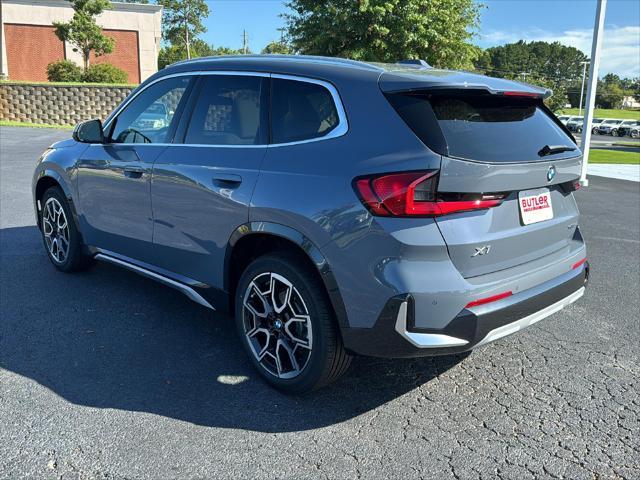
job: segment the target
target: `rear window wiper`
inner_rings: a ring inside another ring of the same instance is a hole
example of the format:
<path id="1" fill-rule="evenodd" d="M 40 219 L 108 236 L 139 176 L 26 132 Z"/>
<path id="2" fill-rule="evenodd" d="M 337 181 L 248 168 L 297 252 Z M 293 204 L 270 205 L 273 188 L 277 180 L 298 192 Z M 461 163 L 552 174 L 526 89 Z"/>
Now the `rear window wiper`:
<path id="1" fill-rule="evenodd" d="M 553 154 L 576 150 L 576 146 L 560 145 L 545 145 L 538 153 L 539 156 L 542 157 Z"/>

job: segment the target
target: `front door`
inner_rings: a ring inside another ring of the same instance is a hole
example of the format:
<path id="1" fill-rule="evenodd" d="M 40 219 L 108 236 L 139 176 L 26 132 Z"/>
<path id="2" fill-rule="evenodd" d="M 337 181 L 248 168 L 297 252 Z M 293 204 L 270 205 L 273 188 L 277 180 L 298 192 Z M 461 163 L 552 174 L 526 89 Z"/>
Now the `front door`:
<path id="1" fill-rule="evenodd" d="M 247 222 L 251 197 L 266 150 L 267 138 L 267 102 L 268 76 L 216 73 L 202 75 L 189 103 L 194 107 L 185 111 L 185 119 L 190 116 L 189 121 L 182 122 L 174 144 L 163 151 L 154 164 L 151 191 L 154 219 L 154 247 L 156 258 L 151 262 L 165 269 L 218 288 L 222 287 L 224 258 L 229 237 L 237 227 Z"/>
<path id="2" fill-rule="evenodd" d="M 148 260 L 152 243 L 153 223 L 150 186 L 153 163 L 171 141 L 181 106 L 192 77 L 180 76 L 166 79 L 152 84 L 137 94 L 105 128 L 106 140 L 104 144 L 92 144 L 87 148 L 78 162 L 78 182 L 80 222 L 85 242 L 89 245 L 143 261 Z"/>

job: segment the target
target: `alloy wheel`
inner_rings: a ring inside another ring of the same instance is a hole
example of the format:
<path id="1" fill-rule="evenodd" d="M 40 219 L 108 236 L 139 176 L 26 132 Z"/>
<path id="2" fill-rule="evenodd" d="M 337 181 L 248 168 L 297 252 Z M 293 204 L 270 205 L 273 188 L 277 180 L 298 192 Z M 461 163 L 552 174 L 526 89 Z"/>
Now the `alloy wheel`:
<path id="1" fill-rule="evenodd" d="M 70 244 L 69 241 L 69 227 L 65 212 L 59 201 L 56 198 L 52 197 L 46 201 L 43 211 L 42 219 L 44 239 L 49 252 L 54 261 L 58 263 L 64 263 L 68 256 Z"/>
<path id="2" fill-rule="evenodd" d="M 266 371 L 278 378 L 287 379 L 296 377 L 304 370 L 310 359 L 313 344 L 312 325 L 308 309 L 300 293 L 290 281 L 280 274 L 269 272 L 258 274 L 251 282 L 246 289 L 243 299 L 242 317 L 245 336 L 251 351 L 258 362 Z"/>

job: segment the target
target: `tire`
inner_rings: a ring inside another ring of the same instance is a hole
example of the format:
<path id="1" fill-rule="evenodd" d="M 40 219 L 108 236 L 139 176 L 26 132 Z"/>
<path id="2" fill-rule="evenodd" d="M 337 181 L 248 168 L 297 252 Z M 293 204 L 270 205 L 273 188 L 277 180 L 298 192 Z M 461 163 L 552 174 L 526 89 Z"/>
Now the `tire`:
<path id="1" fill-rule="evenodd" d="M 618 135 L 618 131 L 617 129 L 613 129 L 610 131 L 610 135 L 612 136 L 616 136 Z"/>
<path id="2" fill-rule="evenodd" d="M 631 131 L 630 133 L 630 137 L 633 138 L 638 138 L 640 132 L 636 131 Z"/>
<path id="3" fill-rule="evenodd" d="M 592 130 L 592 134 L 596 135 L 597 133 L 598 135 L 598 128 L 593 128 Z"/>
<path id="4" fill-rule="evenodd" d="M 337 323 L 323 285 L 299 256 L 286 252 L 276 252 L 259 257 L 246 268 L 238 283 L 235 298 L 235 321 L 241 340 L 252 364 L 269 384 L 287 394 L 303 394 L 333 382 L 345 373 L 351 362 L 351 357 L 345 350 L 337 327 Z"/>
<path id="5" fill-rule="evenodd" d="M 48 256 L 53 265 L 59 270 L 65 272 L 72 272 L 82 270 L 88 267 L 93 263 L 91 258 L 83 253 L 83 247 L 79 233 L 73 219 L 73 215 L 63 191 L 58 187 L 52 187 L 46 190 L 41 200 L 42 209 L 40 213 L 40 223 L 43 242 Z"/>
<path id="6" fill-rule="evenodd" d="M 582 133 L 582 129 L 583 131 L 582 127 L 579 127 L 576 129 L 577 133 Z"/>

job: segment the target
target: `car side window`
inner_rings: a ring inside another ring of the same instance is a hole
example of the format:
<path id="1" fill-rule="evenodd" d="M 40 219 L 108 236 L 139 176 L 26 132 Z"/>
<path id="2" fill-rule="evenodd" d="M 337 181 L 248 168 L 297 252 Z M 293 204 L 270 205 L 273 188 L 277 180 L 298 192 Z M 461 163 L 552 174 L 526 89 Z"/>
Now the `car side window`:
<path id="1" fill-rule="evenodd" d="M 271 142 L 275 144 L 306 140 L 323 137 L 339 125 L 339 116 L 332 96 L 328 89 L 319 84 L 301 81 L 273 78 L 271 92 Z"/>
<path id="2" fill-rule="evenodd" d="M 171 130 L 173 118 L 192 78 L 188 76 L 179 76 L 160 81 L 148 87 L 132 100 L 115 119 L 110 136 L 112 143 L 145 144 L 170 142 L 169 134 Z"/>
<path id="3" fill-rule="evenodd" d="M 203 75 L 199 91 L 187 129 L 184 143 L 189 144 L 224 145 L 257 145 L 266 143 L 264 132 L 265 126 L 262 121 L 263 116 L 261 110 L 263 82 L 262 77 L 258 76 L 226 75 Z"/>

